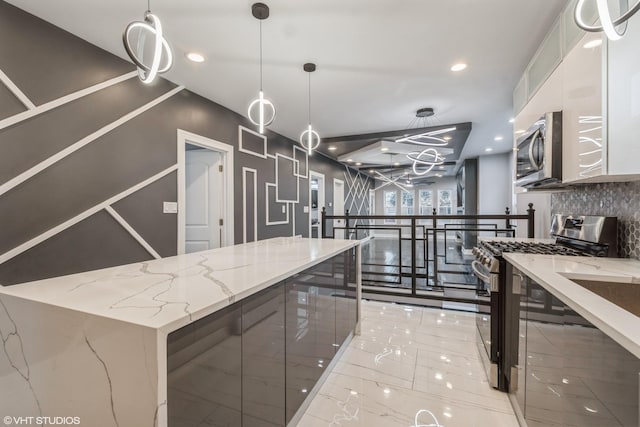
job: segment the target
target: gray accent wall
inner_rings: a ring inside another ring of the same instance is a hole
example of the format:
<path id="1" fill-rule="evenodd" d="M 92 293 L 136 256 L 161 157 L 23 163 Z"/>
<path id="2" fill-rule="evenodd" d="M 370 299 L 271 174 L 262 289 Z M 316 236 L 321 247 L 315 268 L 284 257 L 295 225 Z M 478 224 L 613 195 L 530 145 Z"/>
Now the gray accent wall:
<path id="1" fill-rule="evenodd" d="M 94 270 L 110 266 L 142 261 L 150 259 L 149 255 L 106 211 L 100 211 L 94 215 L 21 254 L 0 265 L 0 276 L 3 285 L 11 285 L 29 281 L 64 275 L 84 270 Z"/>
<path id="2" fill-rule="evenodd" d="M 243 202 L 247 200 L 247 241 L 280 236 L 308 235 L 310 215 L 303 210 L 309 203 L 308 168 L 326 176 L 325 202 L 333 204 L 333 177 L 345 181 L 346 208 L 362 205 L 360 188 L 372 186 L 372 179 L 318 153 L 308 158 L 299 150 L 294 150 L 296 142 L 267 130 L 266 158 L 261 138 L 247 138 L 243 147 L 255 153 L 239 152 L 239 126 L 255 130 L 248 120 L 224 107 L 184 89 L 128 120 L 123 117 L 177 88 L 175 84 L 161 79 L 149 87 L 134 77 L 0 129 L 0 284 L 5 285 L 151 259 L 153 255 L 104 209 L 109 207 L 160 256 L 176 255 L 177 249 L 177 215 L 163 213 L 163 202 L 177 202 L 177 131 L 181 129 L 234 147 L 234 195 L 235 243 L 241 243 L 244 235 Z M 0 0 L 0 39 L 12 42 L 0 44 L 0 69 L 37 106 L 134 71 L 131 64 Z M 28 110 L 6 86 L 0 83 L 0 121 Z M 275 214 L 271 221 L 285 220 L 281 210 L 282 203 L 267 199 L 265 183 L 277 183 L 280 198 L 294 201 L 284 203 L 290 213 L 286 224 L 266 225 L 266 206 Z M 242 192 L 243 167 L 256 169 L 257 186 L 253 187 L 253 174 L 248 174 L 247 193 Z M 257 196 L 256 216 L 258 229 L 253 229 L 253 193 Z M 132 192 L 132 188 L 148 180 L 147 184 Z M 113 123 L 108 132 L 95 133 Z M 40 164 L 45 166 L 35 174 L 33 168 Z M 282 165 L 276 178 L 276 160 Z"/>
<path id="3" fill-rule="evenodd" d="M 21 112 L 25 110 L 26 108 L 13 94 L 10 90 L 3 85 L 0 85 L 0 120 L 12 116 Z"/>

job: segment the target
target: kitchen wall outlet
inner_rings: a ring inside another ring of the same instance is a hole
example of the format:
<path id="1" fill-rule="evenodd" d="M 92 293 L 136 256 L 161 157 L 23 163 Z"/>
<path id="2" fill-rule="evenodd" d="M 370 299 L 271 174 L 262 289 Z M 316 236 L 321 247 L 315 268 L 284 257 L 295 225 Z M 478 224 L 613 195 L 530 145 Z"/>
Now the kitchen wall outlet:
<path id="1" fill-rule="evenodd" d="M 332 207 L 332 202 L 329 202 L 328 205 L 330 207 Z"/>
<path id="2" fill-rule="evenodd" d="M 286 213 L 286 205 L 282 205 L 282 213 Z"/>
<path id="3" fill-rule="evenodd" d="M 163 202 L 163 213 L 168 214 L 177 214 L 178 210 L 178 203 L 176 202 Z"/>
<path id="4" fill-rule="evenodd" d="M 303 209 L 303 213 L 309 213 L 309 208 L 308 206 L 304 206 Z"/>

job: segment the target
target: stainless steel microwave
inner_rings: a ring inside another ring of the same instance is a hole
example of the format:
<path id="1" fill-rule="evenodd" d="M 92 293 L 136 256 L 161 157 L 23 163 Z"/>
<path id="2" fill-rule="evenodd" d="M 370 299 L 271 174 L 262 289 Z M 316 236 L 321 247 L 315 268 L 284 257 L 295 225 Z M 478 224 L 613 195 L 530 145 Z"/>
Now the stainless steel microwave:
<path id="1" fill-rule="evenodd" d="M 551 112 L 544 115 L 537 121 L 521 136 L 517 139 L 516 186 L 529 188 L 549 186 L 560 183 L 562 179 L 562 112 Z"/>

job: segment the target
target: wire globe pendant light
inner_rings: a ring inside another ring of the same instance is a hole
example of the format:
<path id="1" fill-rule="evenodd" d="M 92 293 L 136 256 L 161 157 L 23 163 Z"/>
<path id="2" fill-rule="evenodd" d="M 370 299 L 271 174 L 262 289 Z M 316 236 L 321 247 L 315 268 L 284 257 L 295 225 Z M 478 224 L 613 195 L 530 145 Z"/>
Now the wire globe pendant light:
<path id="1" fill-rule="evenodd" d="M 260 23 L 260 73 L 259 94 L 258 98 L 252 101 L 249 106 L 247 114 L 250 121 L 255 125 L 259 127 L 260 134 L 264 134 L 265 127 L 269 126 L 274 120 L 276 115 L 276 111 L 275 107 L 271 101 L 265 98 L 263 90 L 263 69 L 262 38 L 262 21 L 269 17 L 269 7 L 263 3 L 256 3 L 252 5 L 252 14 Z"/>
<path id="2" fill-rule="evenodd" d="M 307 151 L 309 155 L 312 155 L 313 150 L 317 149 L 320 143 L 320 134 L 312 128 L 311 119 L 311 75 L 316 69 L 316 65 L 313 63 L 306 63 L 303 67 L 304 71 L 308 73 L 309 78 L 308 87 L 308 125 L 306 130 L 301 133 L 300 142 L 302 146 Z"/>
<path id="3" fill-rule="evenodd" d="M 173 66 L 173 57 L 171 49 L 164 35 L 162 24 L 159 18 L 151 12 L 149 0 L 146 5 L 148 6 L 144 16 L 144 21 L 134 21 L 127 25 L 123 33 L 123 43 L 127 53 L 136 66 L 140 80 L 146 84 L 152 83 L 158 75 L 166 72 Z M 147 36 L 153 37 L 153 49 L 150 63 L 144 59 L 145 45 Z M 135 29 L 139 31 L 136 47 L 134 48 L 131 36 Z"/>

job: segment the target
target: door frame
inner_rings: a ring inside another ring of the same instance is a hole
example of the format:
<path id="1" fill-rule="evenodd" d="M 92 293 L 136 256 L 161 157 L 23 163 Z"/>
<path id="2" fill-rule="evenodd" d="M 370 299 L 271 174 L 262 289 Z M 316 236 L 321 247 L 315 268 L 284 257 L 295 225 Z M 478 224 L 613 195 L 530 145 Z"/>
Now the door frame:
<path id="1" fill-rule="evenodd" d="M 312 207 L 311 186 L 311 182 L 312 176 L 322 179 L 323 186 L 322 191 L 322 207 L 320 202 L 320 197 L 318 197 L 318 211 L 319 215 L 318 230 L 318 238 L 321 239 L 322 237 L 322 229 L 321 210 L 326 203 L 326 188 L 325 175 L 319 172 L 308 170 L 309 188 L 309 200 L 308 204 L 309 208 L 309 239 L 312 235 L 312 222 L 311 213 Z M 320 191 L 318 194 L 320 195 Z"/>
<path id="2" fill-rule="evenodd" d="M 186 131 L 179 129 L 177 131 L 177 158 L 178 162 L 177 177 L 177 194 L 178 198 L 177 225 L 178 229 L 177 238 L 177 254 L 185 254 L 185 237 L 186 218 L 185 214 L 186 204 L 186 194 L 185 152 L 187 143 L 193 145 L 220 153 L 222 158 L 223 170 L 223 198 L 225 201 L 225 208 L 223 212 L 223 224 L 224 231 L 222 235 L 221 247 L 234 245 L 234 147 L 230 145 Z"/>

